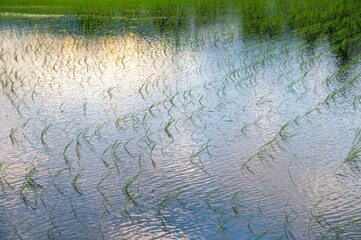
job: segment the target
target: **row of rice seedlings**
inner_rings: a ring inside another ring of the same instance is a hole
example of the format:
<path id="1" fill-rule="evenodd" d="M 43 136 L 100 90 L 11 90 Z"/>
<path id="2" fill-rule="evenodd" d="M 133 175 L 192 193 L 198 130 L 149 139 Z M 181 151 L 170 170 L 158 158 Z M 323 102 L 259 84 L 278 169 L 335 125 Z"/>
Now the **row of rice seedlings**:
<path id="1" fill-rule="evenodd" d="M 354 77 L 348 81 L 344 83 L 344 84 L 341 88 L 337 89 L 335 89 L 332 93 L 327 96 L 325 100 L 317 104 L 316 107 L 308 111 L 304 114 L 303 115 L 299 115 L 292 121 L 287 123 L 286 126 L 289 123 L 293 124 L 294 123 L 298 124 L 298 122 L 301 118 L 305 117 L 309 114 L 315 110 L 318 110 L 318 106 L 322 104 L 328 104 L 331 99 L 333 99 L 334 100 L 336 95 L 347 90 L 348 89 L 358 80 L 360 74 L 359 74 Z M 272 142 L 276 141 L 277 136 L 276 138 L 274 138 L 269 142 L 262 146 L 258 152 L 250 157 L 247 161 L 246 163 L 247 163 L 254 158 L 254 157 L 267 151 L 266 148 L 270 146 Z M 333 75 L 338 75 L 338 73 L 343 71 L 354 63 L 358 58 L 356 57 L 351 63 L 347 65 L 342 68 L 336 73 Z M 304 76 L 302 77 L 306 77 L 307 71 Z M 285 126 L 281 128 L 284 129 Z"/>
<path id="2" fill-rule="evenodd" d="M 242 165 L 244 169 L 246 169 L 250 170 L 247 164 L 251 162 L 251 161 L 257 157 L 261 160 L 265 158 L 265 154 L 267 154 L 269 150 L 277 146 L 277 147 L 281 147 L 280 144 L 283 141 L 295 135 L 288 132 L 287 133 L 287 128 L 291 122 L 287 122 L 287 123 L 283 125 L 275 136 L 269 141 L 262 145 L 256 153 L 252 155 L 246 160 L 241 160 L 243 161 Z M 268 156 L 272 157 L 272 154 Z"/>
<path id="3" fill-rule="evenodd" d="M 175 122 L 176 124 L 182 118 L 179 118 L 176 120 L 172 118 L 165 124 L 164 130 L 169 138 L 172 139 L 173 137 L 169 130 L 170 126 Z M 152 148 L 151 147 L 151 152 L 154 150 L 155 144 L 152 144 L 152 140 L 147 135 L 148 131 L 149 133 L 149 128 L 148 128 L 145 133 L 145 136 L 141 137 L 138 141 L 138 142 L 143 139 L 145 139 L 147 143 L 147 138 L 149 141 L 147 144 L 147 145 L 144 150 L 145 150 L 148 148 L 152 145 Z M 131 114 L 127 114 L 126 116 L 118 117 L 116 121 L 116 124 L 119 129 L 120 124 L 120 120 L 123 120 L 126 125 L 126 117 L 127 117 Z M 155 117 L 155 115 L 152 111 L 151 109 L 155 107 L 153 106 L 160 105 L 161 102 L 156 103 L 158 104 L 154 104 L 149 107 L 148 111 L 151 112 L 154 117 Z M 145 123 L 144 121 L 147 116 L 147 114 L 146 112 L 143 116 L 142 125 L 146 124 Z M 174 99 L 175 96 L 179 95 L 179 92 L 177 92 L 170 100 L 171 102 L 173 98 Z M 136 118 L 134 119 L 138 119 L 140 118 Z"/>
<path id="4" fill-rule="evenodd" d="M 352 65 L 354 65 L 359 60 L 359 56 L 357 56 L 348 63 L 341 67 L 338 71 L 334 73 L 330 76 L 328 76 L 325 80 L 326 85 L 329 86 L 331 81 L 335 78 L 337 77 L 352 67 Z"/>
<path id="5" fill-rule="evenodd" d="M 298 80 L 300 81 L 303 83 L 305 89 L 309 89 L 304 85 L 307 84 L 305 81 L 301 81 L 302 80 L 306 77 L 307 73 L 308 73 L 307 70 L 308 69 L 302 70 L 302 65 L 303 67 L 306 63 L 309 66 L 314 66 L 314 63 L 316 59 L 319 59 L 323 52 L 322 51 L 320 56 L 320 54 L 316 56 L 312 55 L 310 59 L 307 59 L 300 64 L 299 64 L 301 67 L 301 72 L 302 72 L 306 71 L 304 75 Z M 302 44 L 297 46 L 299 46 L 300 47 L 296 47 L 295 52 L 297 55 L 298 56 L 303 55 L 306 50 L 304 48 Z M 248 66 L 256 66 L 253 64 L 259 64 L 259 61 L 263 60 L 264 57 L 260 58 L 262 59 L 257 59 L 257 58 L 250 61 L 252 64 Z M 285 58 L 285 64 L 287 61 L 291 61 L 290 58 L 295 60 L 297 59 L 299 59 L 292 55 L 288 55 L 287 58 L 286 60 Z M 299 81 L 296 80 L 294 81 L 290 83 L 289 82 L 288 88 L 293 88 L 291 87 Z M 240 68 L 237 69 L 239 70 L 246 69 L 249 67 L 244 66 Z M 335 48 L 334 46 L 331 46 L 326 52 L 331 50 Z M 232 70 L 230 73 L 231 75 L 235 73 L 233 69 L 233 73 Z M 240 76 L 240 72 L 236 75 Z M 255 56 L 257 57 L 260 55 L 259 54 Z M 265 50 L 265 52 L 268 52 L 268 50 Z M 285 69 L 287 69 L 286 66 Z M 227 76 L 226 80 L 228 78 Z M 346 65 L 345 68 L 347 67 Z"/>
<path id="6" fill-rule="evenodd" d="M 243 222 L 245 226 L 239 228 L 238 234 L 248 229 L 248 233 L 242 233 L 243 236 L 247 236 L 251 239 L 274 238 L 298 239 L 294 233 L 294 227 L 297 225 L 296 220 L 300 219 L 301 216 L 294 210 L 288 211 L 290 201 L 288 199 L 283 208 L 284 221 L 283 226 L 284 236 L 276 234 L 270 229 L 262 232 L 259 228 L 254 230 L 251 226 L 251 222 L 256 216 L 267 217 L 265 211 L 268 209 L 263 209 L 258 205 L 266 198 L 276 196 L 274 195 L 268 195 L 260 198 L 255 207 L 244 205 L 239 197 L 247 192 L 238 191 L 230 197 L 229 206 L 227 206 L 221 211 L 211 206 L 210 200 L 219 195 L 219 190 L 213 192 L 206 196 L 205 201 L 218 215 L 217 222 L 218 227 L 214 235 L 213 239 L 216 239 L 219 232 L 227 233 L 227 225 L 231 225 L 231 222 L 236 219 L 241 219 L 241 222 L 237 220 L 237 224 L 242 223 Z M 323 198 L 311 207 L 310 213 L 306 218 L 308 221 L 308 226 L 305 233 L 308 237 L 308 239 L 313 239 L 321 237 L 323 239 L 341 239 L 348 236 L 347 230 L 351 227 L 355 227 L 357 223 L 361 221 L 361 218 L 352 218 L 349 220 L 342 223 L 338 219 L 334 226 L 332 225 L 330 220 L 325 217 L 325 216 L 328 211 L 327 209 L 317 210 L 324 199 Z"/>
<path id="7" fill-rule="evenodd" d="M 151 139 L 150 135 L 152 135 L 161 130 L 161 128 L 154 132 L 155 131 L 150 131 L 150 127 L 149 127 L 145 129 L 145 133 L 144 136 L 140 137 L 137 142 L 139 142 L 143 140 L 146 142 L 146 146 L 141 153 L 145 151 L 148 147 L 151 151 L 150 150 L 150 154 L 152 153 L 154 149 L 156 144 L 155 144 L 154 140 Z M 124 122 L 125 127 L 127 124 L 127 120 L 131 115 L 131 119 L 136 119 L 136 122 L 132 120 L 133 124 L 138 122 L 139 122 L 140 117 L 135 117 L 136 115 L 129 113 L 125 115 L 117 118 L 115 122 L 116 127 L 119 129 L 123 129 L 125 128 L 121 127 L 120 121 Z M 171 133 L 170 132 L 170 126 L 174 123 L 176 124 L 182 118 L 178 118 L 177 120 L 171 118 L 165 125 L 163 129 L 167 136 L 171 139 L 173 138 Z M 143 111 L 142 124 L 145 128 L 145 120 L 147 116 L 147 112 L 151 112 L 152 110 L 151 109 L 155 107 L 153 106 L 160 105 L 160 101 L 156 104 L 152 104 L 148 109 L 143 109 L 146 111 Z M 123 147 L 126 151 L 130 154 L 130 153 L 127 149 L 126 145 L 133 139 L 129 138 L 125 143 Z M 105 154 L 107 150 L 103 152 L 103 156 Z M 154 118 L 155 116 L 153 112 Z"/>
<path id="8" fill-rule="evenodd" d="M 320 203 L 321 201 L 312 208 L 311 217 L 309 220 L 309 226 L 308 233 L 310 239 L 320 234 L 319 232 L 313 232 L 314 224 L 321 224 L 326 227 L 325 233 L 321 233 L 323 237 L 341 236 L 347 233 L 347 229 L 357 223 L 361 219 L 355 219 L 343 224 L 337 222 L 336 226 L 331 226 L 324 216 L 325 210 L 320 213 L 316 213 L 315 209 Z M 229 202 L 231 210 L 233 211 L 229 212 L 225 208 L 220 214 L 218 221 L 218 228 L 214 237 L 215 238 L 219 231 L 227 232 L 227 228 L 226 225 L 234 219 L 244 216 L 243 211 L 250 208 L 235 201 L 237 201 L 243 192 L 238 190 L 231 198 Z M 167 232 L 171 234 L 171 232 L 167 224 L 171 223 L 162 212 L 173 200 L 177 200 L 183 191 L 184 185 L 180 185 L 173 193 L 169 192 L 165 194 L 161 201 L 158 201 L 157 211 L 159 215 L 159 219 Z M 256 214 L 261 213 L 265 210 L 259 207 L 259 203 L 265 198 L 273 195 L 260 198 L 257 205 L 258 211 L 253 213 L 245 223 L 249 232 L 249 236 L 256 239 L 260 239 L 266 236 L 271 236 L 268 234 L 275 234 L 270 230 L 268 230 L 257 234 L 251 227 L 251 222 L 255 215 Z M 288 200 L 284 207 L 284 214 L 285 218 L 284 229 L 286 239 L 295 239 L 292 232 L 292 227 L 290 226 L 298 217 L 292 217 L 287 213 L 286 208 L 289 202 Z M 129 179 L 128 183 L 123 187 L 123 191 L 128 193 L 129 196 L 134 197 L 134 194 L 130 195 L 129 188 L 142 172 Z M 212 193 L 205 198 L 205 202 L 218 195 L 217 191 Z M 101 183 L 111 174 L 109 172 L 98 184 L 96 188 L 100 188 Z M 49 235 L 53 234 L 51 231 L 56 229 L 57 225 L 54 222 L 53 228 L 48 231 Z M 51 215 L 59 200 L 58 200 L 53 207 L 49 215 Z M 134 203 L 128 198 L 127 204 L 132 205 Z M 166 181 L 166 183 L 158 187 L 159 188 L 170 183 Z M 243 227 L 240 231 L 244 231 Z M 132 204 L 128 203 L 132 202 Z"/>
<path id="9" fill-rule="evenodd" d="M 310 18 L 309 11 L 305 11 L 310 7 L 302 7 L 300 10 L 300 5 L 292 3 L 285 7 L 275 9 L 276 13 L 271 16 L 264 17 L 264 9 L 268 7 L 258 2 L 250 5 L 248 2 L 240 4 L 248 6 L 237 6 L 236 9 L 230 6 L 239 5 L 233 3 L 224 5 L 221 10 L 216 13 L 211 10 L 206 12 L 214 17 L 204 19 L 204 12 L 197 10 L 195 13 L 187 8 L 183 9 L 182 4 L 178 5 L 174 9 L 174 11 L 164 10 L 163 5 L 159 9 L 158 2 L 148 9 L 148 5 L 145 11 L 142 3 L 142 14 L 145 19 L 156 19 L 148 22 L 154 29 L 153 31 L 170 34 L 172 37 L 166 39 L 172 39 L 174 34 L 175 29 L 180 30 L 184 30 L 189 28 L 189 21 L 184 21 L 184 16 L 193 13 L 196 26 L 206 26 L 215 19 L 223 19 L 234 15 L 229 12 L 235 12 L 242 17 L 242 22 L 245 22 L 243 28 L 244 34 L 254 35 L 253 31 L 257 32 L 266 38 L 268 32 L 276 32 L 272 34 L 278 35 L 281 25 L 285 28 L 284 24 L 287 23 L 294 29 L 304 28 L 310 32 L 314 27 L 316 31 L 324 32 L 324 28 L 317 24 L 321 19 L 313 17 Z M 87 13 L 86 24 L 88 30 L 96 30 L 99 28 L 89 26 L 97 25 L 101 28 L 108 30 L 109 25 L 116 24 L 120 20 L 114 16 L 102 13 L 97 17 L 92 15 L 95 13 L 91 12 Z M 343 18 L 350 18 L 347 20 L 352 20 L 353 18 L 339 12 L 341 10 L 323 6 L 314 6 L 317 4 L 311 3 L 314 8 L 312 16 L 319 16 L 325 22 L 328 28 L 334 20 L 331 16 L 343 16 Z M 217 39 L 212 39 L 211 43 L 217 40 L 226 39 L 232 36 L 229 32 L 233 26 L 231 26 L 226 29 L 221 31 L 217 34 L 211 35 L 217 35 Z M 160 16 L 164 16 L 166 14 L 168 21 L 158 20 Z M 345 7 L 349 11 L 350 7 L 343 3 L 341 9 Z M 128 17 L 128 10 L 120 14 Z M 235 30 L 233 35 L 244 35 Z M 115 6 L 110 7 L 113 14 Z M 144 20 L 140 20 L 140 25 L 144 24 Z M 209 8 L 209 6 L 202 5 L 202 8 Z M 250 16 L 255 16 L 254 14 L 260 17 L 255 18 Z M 123 29 L 122 30 L 127 32 L 128 28 Z M 221 16 L 218 12 L 224 12 Z M 102 22 L 108 22 L 104 26 Z M 214 28 L 209 28 L 212 32 Z M 100 17 L 102 21 L 98 22 Z M 207 19 L 213 19 L 211 20 L 203 21 Z M 343 26 L 346 24 L 337 24 Z M 238 17 L 233 20 L 237 21 Z M 307 16 L 304 12 L 308 12 Z M 165 8 L 168 8 L 166 3 Z M 134 11 L 136 16 L 137 11 Z M 98 31 L 93 32 L 98 34 Z M 117 9 L 124 9 L 122 7 Z M 83 16 L 81 19 L 84 21 Z"/>
<path id="10" fill-rule="evenodd" d="M 361 75 L 361 72 L 343 84 L 340 88 L 336 89 L 335 89 L 329 94 L 327 96 L 324 100 L 317 105 L 324 105 L 328 106 L 330 104 L 331 100 L 334 101 L 335 101 L 336 97 L 337 96 L 341 93 L 343 93 L 350 89 L 350 88 L 354 86 L 354 85 L 359 79 Z"/>
<path id="11" fill-rule="evenodd" d="M 236 87 L 236 89 L 240 91 L 242 86 L 242 84 L 246 82 L 246 80 L 253 85 L 256 83 L 255 80 L 255 72 L 257 72 L 256 66 L 258 66 L 259 65 L 261 60 L 257 60 L 258 55 L 254 56 L 253 57 L 253 58 L 248 60 L 247 62 L 243 61 L 238 63 L 237 66 L 226 66 L 230 71 L 224 75 L 222 83 L 219 87 L 218 83 L 215 87 L 217 90 L 217 96 L 220 97 L 220 93 L 223 93 L 223 96 L 227 96 L 226 91 L 228 89 L 232 89 Z M 237 63 L 238 59 L 238 58 L 234 59 L 234 57 L 232 57 Z M 236 85 L 235 86 L 231 85 L 228 83 L 233 83 Z M 252 70 L 248 72 L 248 71 L 251 67 L 253 69 Z M 262 66 L 263 69 L 266 66 Z M 235 65 L 234 62 L 233 65 Z"/>
<path id="12" fill-rule="evenodd" d="M 24 86 L 24 77 L 21 78 L 17 76 L 18 74 L 17 70 L 14 71 L 16 72 L 12 74 L 13 70 L 11 70 L 10 73 L 11 74 L 14 76 L 14 80 L 16 79 L 16 84 L 12 79 L 13 77 L 2 78 L 2 81 L 0 82 L 5 83 L 5 85 L 3 84 L 3 90 L 9 85 L 7 84 L 6 83 L 8 78 L 11 82 L 12 81 L 11 86 L 12 86 L 18 85 L 17 89 L 20 87 Z M 10 100 L 14 102 L 12 98 L 11 98 L 9 94 L 12 93 L 16 94 L 16 90 L 11 90 L 14 87 L 12 87 L 9 92 L 8 93 Z M 39 82 L 39 87 L 42 89 L 44 85 L 44 84 Z M 33 90 L 32 93 L 32 99 L 34 99 L 33 96 L 35 92 L 36 94 L 36 90 Z M 45 69 L 49 69 L 48 67 L 44 66 L 43 65 L 43 70 Z M 49 59 L 52 59 L 52 55 L 49 55 Z M 36 89 L 34 85 L 33 89 Z M 19 106 L 17 103 L 16 106 Z M 3 80 L 4 78 L 6 81 Z M 47 58 L 47 56 L 44 57 Z M 46 62 L 48 61 L 43 61 Z M 5 71 L 4 73 L 6 73 Z M 44 77 L 46 77 L 45 75 Z M 19 99 L 21 99 L 20 97 Z M 51 85 L 50 86 L 51 88 Z"/>
<path id="13" fill-rule="evenodd" d="M 150 110 L 149 109 L 149 111 L 150 111 Z M 166 129 L 167 131 L 167 128 Z M 78 145 L 77 144 L 77 146 L 78 146 Z"/>

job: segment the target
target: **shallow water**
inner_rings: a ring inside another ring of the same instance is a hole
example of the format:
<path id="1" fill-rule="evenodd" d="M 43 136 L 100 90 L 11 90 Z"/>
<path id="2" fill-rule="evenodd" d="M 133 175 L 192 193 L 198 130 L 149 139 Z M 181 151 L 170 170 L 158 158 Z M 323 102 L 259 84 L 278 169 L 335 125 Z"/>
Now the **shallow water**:
<path id="1" fill-rule="evenodd" d="M 49 238 L 72 239 L 153 239 L 157 238 L 170 239 L 256 239 L 261 236 L 265 239 L 314 239 L 323 237 L 357 239 L 361 237 L 358 223 L 346 225 L 360 216 L 360 182 L 357 156 L 352 169 L 346 164 L 342 165 L 353 144 L 355 134 L 360 126 L 361 66 L 358 49 L 352 45 L 346 55 L 341 55 L 331 36 L 321 33 L 313 40 L 305 39 L 297 30 L 283 31 L 270 38 L 258 33 L 248 35 L 241 31 L 245 28 L 236 18 L 226 18 L 200 25 L 190 16 L 187 25 L 174 33 L 167 29 L 161 32 L 149 25 L 147 30 L 135 20 L 118 20 L 127 27 L 100 27 L 85 31 L 75 16 L 11 16 L 4 14 L 0 35 L 1 71 L 0 118 L 0 177 L 2 189 L 0 200 L 0 238 L 44 239 Z M 69 29 L 60 29 L 70 23 L 74 25 Z"/>

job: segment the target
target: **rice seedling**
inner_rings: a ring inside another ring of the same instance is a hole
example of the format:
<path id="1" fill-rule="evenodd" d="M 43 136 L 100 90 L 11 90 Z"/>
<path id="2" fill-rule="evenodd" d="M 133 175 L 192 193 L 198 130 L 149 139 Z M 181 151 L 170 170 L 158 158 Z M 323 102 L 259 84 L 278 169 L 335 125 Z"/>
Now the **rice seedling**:
<path id="1" fill-rule="evenodd" d="M 361 129 L 357 129 L 355 133 L 353 141 L 350 149 L 342 163 L 339 165 L 335 171 L 337 175 L 342 176 L 346 176 L 349 174 L 354 176 L 358 174 L 361 170 L 360 166 L 361 148 Z M 343 174 L 339 173 L 337 173 L 340 170 L 342 170 Z"/>
<path id="2" fill-rule="evenodd" d="M 124 194 L 127 196 L 129 196 L 129 188 L 135 181 L 144 171 L 143 169 L 142 171 L 141 171 L 136 175 L 130 178 L 127 183 L 126 183 L 122 189 Z"/>
<path id="3" fill-rule="evenodd" d="M 75 147 L 76 154 L 78 158 L 78 164 L 79 162 L 79 161 L 81 158 L 80 148 L 81 144 L 80 146 L 80 141 L 79 136 L 80 138 L 81 133 L 79 133 L 76 138 L 76 142 Z"/>
<path id="4" fill-rule="evenodd" d="M 151 145 L 149 156 L 151 160 L 152 164 L 154 168 L 156 167 L 156 163 L 153 158 L 152 155 L 153 152 L 157 144 L 157 143 L 152 141 L 152 142 L 149 143 L 154 145 L 152 147 Z"/>
<path id="5" fill-rule="evenodd" d="M 244 192 L 240 190 L 241 191 L 237 191 L 232 197 L 230 201 L 230 205 L 233 211 L 234 215 L 234 216 L 238 216 L 240 213 L 239 214 L 239 209 L 241 208 L 243 209 L 247 207 L 241 204 L 237 203 L 236 204 L 236 200 L 240 197 L 240 193 Z M 261 202 L 261 199 L 260 200 Z"/>
<path id="6" fill-rule="evenodd" d="M 112 146 L 111 147 L 111 153 L 115 160 L 119 161 L 119 162 L 121 161 L 117 155 L 116 152 L 117 147 L 119 147 L 119 145 L 123 142 L 116 140 Z"/>
<path id="7" fill-rule="evenodd" d="M 58 199 L 51 210 L 49 214 L 49 215 L 51 218 L 55 218 L 53 214 L 52 216 L 52 214 L 59 201 L 59 199 Z"/>
<path id="8" fill-rule="evenodd" d="M 208 144 L 212 141 L 212 138 L 208 138 L 207 142 L 201 145 L 201 147 L 196 151 L 193 150 L 192 153 L 190 157 L 192 159 L 200 155 L 201 153 L 206 151 L 208 154 L 209 155 L 210 155 L 209 148 L 210 147 L 212 147 Z"/>
<path id="9" fill-rule="evenodd" d="M 287 128 L 291 122 L 287 122 L 287 123 L 283 125 L 275 136 L 269 141 L 263 145 L 261 147 L 256 153 L 252 155 L 245 161 L 243 161 L 242 165 L 244 169 L 248 169 L 247 164 L 257 157 L 261 160 L 264 159 L 266 154 L 267 154 L 272 158 L 272 154 L 269 154 L 269 150 L 270 150 L 276 146 L 280 149 L 282 149 L 281 145 L 280 144 L 281 142 L 286 140 L 291 137 L 292 137 L 298 134 L 291 134 L 287 132 Z M 243 157 L 242 160 L 244 159 Z"/>
<path id="10" fill-rule="evenodd" d="M 158 204 L 157 212 L 160 212 L 162 208 L 163 209 L 169 204 L 171 200 L 178 199 L 178 198 L 183 192 L 183 190 L 184 184 L 183 184 L 176 188 L 173 194 L 167 193 Z"/>
<path id="11" fill-rule="evenodd" d="M 160 101 L 156 103 L 153 103 L 148 109 L 149 112 L 152 116 L 156 116 L 155 115 L 152 111 L 153 108 L 163 103 L 164 102 Z"/>
<path id="12" fill-rule="evenodd" d="M 295 218 L 289 217 L 291 216 L 286 213 L 286 208 L 289 202 L 289 200 L 288 199 L 284 207 L 284 214 L 285 218 L 284 227 L 284 231 L 286 239 L 296 239 L 292 233 L 291 229 L 288 228 L 290 228 L 290 224 L 298 218 L 299 217 L 293 217 Z"/>
<path id="13" fill-rule="evenodd" d="M 67 157 L 66 156 L 66 152 L 69 147 L 73 142 L 73 140 L 71 140 L 65 147 L 63 153 L 63 157 L 65 161 L 66 165 L 69 169 L 70 171 L 71 169 L 71 164 Z"/>
<path id="14" fill-rule="evenodd" d="M 47 237 L 50 239 L 56 239 L 56 236 L 54 232 L 55 230 L 59 232 L 57 233 L 60 234 L 60 232 L 58 229 L 59 224 L 58 226 L 54 221 L 52 227 L 52 228 L 47 231 Z"/>
<path id="15" fill-rule="evenodd" d="M 44 192 L 45 190 L 41 185 L 37 183 L 34 179 L 34 175 L 39 171 L 37 166 L 35 166 L 32 164 L 31 168 L 27 167 L 26 171 L 25 178 L 20 189 L 19 194 L 21 199 L 25 204 L 27 206 L 31 208 L 31 209 L 35 209 L 37 208 L 38 198 L 38 194 L 43 194 L 40 191 L 42 188 Z M 33 158 L 33 162 L 35 160 L 36 156 Z M 33 197 L 33 199 L 29 198 Z"/>
<path id="16" fill-rule="evenodd" d="M 4 173 L 5 169 L 9 167 L 14 164 L 9 164 L 5 166 L 5 163 L 4 162 L 0 162 L 0 185 L 3 193 L 5 193 L 5 190 L 8 185 L 13 191 L 14 189 L 14 188 L 5 178 Z"/>
<path id="17" fill-rule="evenodd" d="M 219 196 L 219 194 L 218 193 L 222 190 L 217 190 L 213 192 L 212 192 L 206 196 L 204 200 L 207 201 L 209 199 Z"/>
<path id="18" fill-rule="evenodd" d="M 12 128 L 9 136 L 11 140 L 13 146 L 18 142 L 16 138 L 15 139 L 15 134 L 18 130 L 18 128 L 14 127 L 16 128 Z"/>
<path id="19" fill-rule="evenodd" d="M 354 107 L 355 109 L 361 100 L 361 95 L 357 96 L 355 96 L 352 104 Z"/>
<path id="20" fill-rule="evenodd" d="M 78 180 L 83 176 L 85 169 L 86 168 L 81 168 L 83 169 L 80 169 L 78 173 L 73 177 L 72 182 L 72 184 L 71 182 L 73 188 L 72 197 L 76 194 L 80 195 L 78 196 L 83 196 L 83 192 L 80 188 L 78 184 Z"/>
<path id="21" fill-rule="evenodd" d="M 135 201 L 141 196 L 136 197 L 136 193 L 131 193 L 129 188 L 137 179 L 144 171 L 145 170 L 142 170 L 136 175 L 129 179 L 127 183 L 123 186 L 122 190 L 125 196 L 126 200 L 124 204 L 124 210 L 127 214 L 130 206 L 134 205 L 134 206 L 138 207 L 138 203 Z"/>
<path id="22" fill-rule="evenodd" d="M 244 135 L 246 129 L 250 126 L 252 126 L 250 124 L 246 123 L 244 123 L 241 129 L 241 131 Z"/>
<path id="23" fill-rule="evenodd" d="M 169 131 L 169 128 L 171 124 L 175 121 L 174 119 L 170 119 L 167 123 L 164 128 L 164 130 L 169 138 L 172 139 L 174 139 L 172 135 Z"/>
<path id="24" fill-rule="evenodd" d="M 228 216 L 228 213 L 225 212 L 225 210 L 223 210 L 220 215 L 217 221 L 218 221 L 218 227 L 217 231 L 216 231 L 214 236 L 213 239 L 215 238 L 219 231 L 222 231 L 224 234 L 227 230 L 228 229 L 224 226 L 232 219 L 230 218 L 229 218 L 226 220 L 222 222 L 223 221 L 221 221 L 223 217 Z"/>
<path id="25" fill-rule="evenodd" d="M 175 200 L 176 200 L 184 206 L 179 200 L 178 198 L 183 192 L 184 184 L 181 184 L 180 186 L 176 188 L 173 192 L 170 192 L 166 193 L 160 201 L 158 201 L 157 210 L 156 209 L 158 219 L 164 228 L 164 229 L 168 234 L 172 234 L 170 227 L 166 224 L 172 224 L 172 223 L 162 212 L 162 211 L 167 209 L 168 204 L 170 204 Z M 162 187 L 168 184 L 170 182 L 167 182 L 158 187 L 158 188 Z M 184 238 L 184 234 L 180 233 L 183 238 Z M 182 232 L 179 228 L 178 230 Z M 154 190 L 153 188 L 152 193 Z"/>
<path id="26" fill-rule="evenodd" d="M 105 204 L 109 204 L 109 198 L 110 194 L 109 192 L 107 197 L 106 194 L 104 194 L 102 190 L 101 185 L 108 177 L 111 173 L 110 171 L 109 173 L 104 176 L 98 183 L 96 187 L 99 193 L 102 195 L 103 199 L 103 204 L 104 208 L 103 210 L 104 214 L 108 214 L 109 215 L 110 213 L 108 209 L 106 208 Z"/>
<path id="27" fill-rule="evenodd" d="M 94 134 L 94 135 L 98 135 L 96 136 L 101 137 L 101 135 L 100 130 L 107 126 L 110 122 L 111 121 L 106 121 L 103 123 L 99 124 L 95 127 Z"/>
<path id="28" fill-rule="evenodd" d="M 71 171 L 70 170 L 69 168 L 65 168 L 60 170 L 52 177 L 52 181 L 51 179 L 53 185 L 62 196 L 64 193 L 64 191 L 59 184 L 55 182 L 56 178 L 64 171 L 67 170 Z"/>
<path id="29" fill-rule="evenodd" d="M 31 230 L 36 228 L 30 223 L 28 222 L 22 222 L 20 223 L 16 225 L 18 226 L 16 226 L 14 234 L 12 235 L 10 239 L 13 240 L 15 239 L 15 236 L 19 237 L 20 239 L 24 239 L 21 236 L 21 231 L 26 231 Z"/>
<path id="30" fill-rule="evenodd" d="M 105 181 L 104 180 L 111 174 L 110 172 L 107 174 L 98 182 L 97 187 L 99 189 L 101 184 Z"/>
<path id="31" fill-rule="evenodd" d="M 279 138 L 277 134 L 276 136 L 269 141 L 263 145 L 262 146 L 258 151 L 247 159 L 247 161 L 244 161 L 242 165 L 244 169 L 245 168 L 246 168 L 248 163 L 252 160 L 257 157 L 260 157 L 262 160 L 264 157 L 262 155 L 267 153 L 273 146 L 272 144 L 278 142 L 276 141 L 280 139 Z"/>
<path id="32" fill-rule="evenodd" d="M 131 142 L 129 141 L 131 141 L 135 138 L 133 137 L 131 138 L 129 138 L 125 143 L 123 146 L 124 150 L 131 156 L 133 156 L 129 151 L 126 146 Z"/>
<path id="33" fill-rule="evenodd" d="M 131 114 L 130 111 L 127 115 L 119 117 L 117 119 L 115 122 L 116 127 L 120 130 L 121 129 L 120 122 L 123 121 L 126 126 L 126 123 L 125 119 Z"/>
<path id="34" fill-rule="evenodd" d="M 144 82 L 138 90 L 139 93 L 143 99 L 145 99 L 144 94 L 143 96 L 142 89 L 145 88 L 146 88 L 147 84 L 148 86 L 149 81 L 145 81 L 147 82 Z"/>
<path id="35" fill-rule="evenodd" d="M 52 124 L 45 126 L 41 133 L 41 142 L 44 147 L 47 148 L 48 146 L 45 141 L 44 138 L 44 137 L 46 134 L 48 130 L 52 125 Z"/>

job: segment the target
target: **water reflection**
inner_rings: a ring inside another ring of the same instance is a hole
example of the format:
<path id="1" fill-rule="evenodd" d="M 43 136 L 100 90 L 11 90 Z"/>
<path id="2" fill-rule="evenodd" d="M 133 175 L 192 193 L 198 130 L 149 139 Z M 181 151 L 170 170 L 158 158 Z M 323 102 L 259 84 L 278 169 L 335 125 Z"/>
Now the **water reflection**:
<path id="1" fill-rule="evenodd" d="M 318 27 L 314 36 L 293 32 L 304 27 L 299 20 L 280 24 L 277 14 L 278 5 L 269 3 L 267 14 L 258 20 L 244 12 L 241 22 L 231 11 L 209 12 L 197 7 L 192 14 L 181 11 L 175 15 L 174 10 L 132 13 L 128 16 L 101 15 L 61 17 L 44 20 L 25 16 L 4 21 L 0 34 L 2 105 L 5 109 L 0 116 L 1 161 L 8 165 L 3 176 L 13 187 L 2 193 L 0 221 L 11 219 L 0 228 L 0 238 L 9 238 L 17 229 L 17 224 L 25 221 L 37 227 L 28 231 L 18 229 L 22 238 L 45 238 L 50 235 L 61 238 L 149 238 L 223 238 L 256 237 L 271 229 L 270 238 L 289 233 L 284 223 L 288 216 L 309 216 L 313 206 L 324 196 L 331 200 L 318 207 L 327 209 L 327 220 L 334 226 L 339 218 L 343 225 L 357 217 L 360 211 L 358 182 L 337 179 L 334 172 L 352 142 L 354 128 L 359 125 L 358 111 L 350 104 L 360 93 L 358 52 L 349 52 L 343 60 L 331 33 L 322 39 L 325 33 Z M 27 188 L 29 198 L 38 197 L 36 212 L 29 209 L 19 194 L 28 173 L 35 169 L 31 179 L 42 185 L 42 190 Z M 303 240 L 309 229 L 309 219 L 301 217 L 294 221 L 294 236 Z M 314 225 L 315 235 L 335 232 Z M 9 132 L 18 140 L 12 144 Z M 337 76 L 336 81 L 328 81 L 329 76 Z M 275 20 L 277 25 L 267 24 L 269 20 Z M 357 238 L 357 233 L 351 232 L 349 237 Z"/>

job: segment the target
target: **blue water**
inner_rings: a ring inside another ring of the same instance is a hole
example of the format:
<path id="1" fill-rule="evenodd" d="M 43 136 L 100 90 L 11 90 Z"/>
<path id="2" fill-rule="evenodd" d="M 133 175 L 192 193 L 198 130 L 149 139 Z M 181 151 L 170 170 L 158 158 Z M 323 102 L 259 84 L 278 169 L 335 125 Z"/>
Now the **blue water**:
<path id="1" fill-rule="evenodd" d="M 348 165 L 339 168 L 352 147 L 355 134 L 360 125 L 361 64 L 354 52 L 346 62 L 341 59 L 332 42 L 323 36 L 311 43 L 295 33 L 285 32 L 274 38 L 265 39 L 241 35 L 239 22 L 225 21 L 183 29 L 176 38 L 149 30 L 142 32 L 127 29 L 107 34 L 112 28 L 90 36 L 80 31 L 62 32 L 41 21 L 46 31 L 41 31 L 32 24 L 9 25 L 3 22 L 0 35 L 1 71 L 0 118 L 0 181 L 2 189 L 0 200 L 0 238 L 45 239 L 49 238 L 70 239 L 179 239 L 256 239 L 261 236 L 265 239 L 291 238 L 302 239 L 316 239 L 327 233 L 331 239 L 337 237 L 337 221 L 341 227 L 360 216 L 360 179 L 357 171 L 351 171 Z M 349 224 L 342 237 L 349 239 L 361 238 L 359 224 Z M 24 23 L 30 17 L 22 16 Z M 48 17 L 54 22 L 60 19 Z"/>

